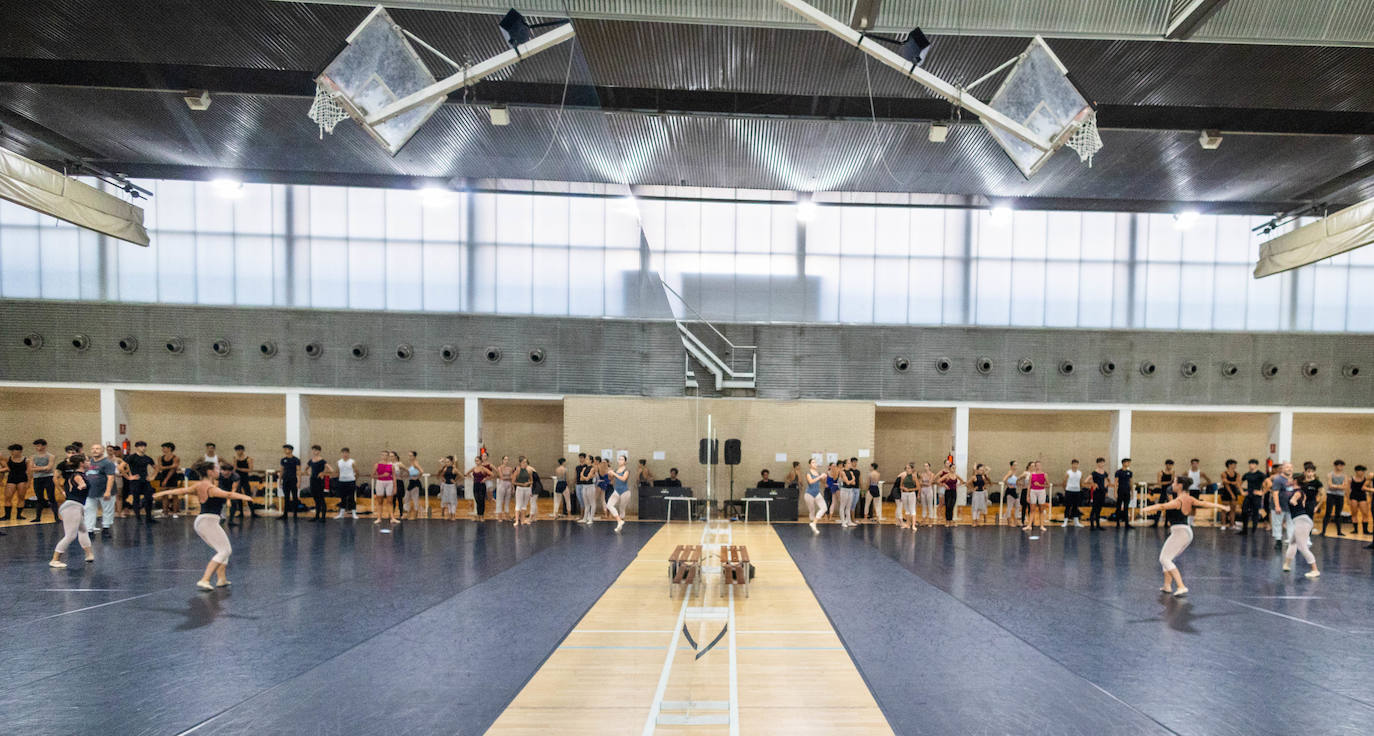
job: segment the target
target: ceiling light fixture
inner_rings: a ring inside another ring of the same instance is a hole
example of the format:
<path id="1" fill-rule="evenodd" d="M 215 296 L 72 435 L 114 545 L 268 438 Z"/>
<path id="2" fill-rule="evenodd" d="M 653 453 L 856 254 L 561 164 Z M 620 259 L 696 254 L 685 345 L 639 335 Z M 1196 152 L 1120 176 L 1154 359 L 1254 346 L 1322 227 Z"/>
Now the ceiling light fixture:
<path id="1" fill-rule="evenodd" d="M 211 181 L 211 185 L 216 194 L 227 199 L 237 199 L 243 197 L 243 185 L 242 181 L 232 178 L 216 178 Z"/>
<path id="2" fill-rule="evenodd" d="M 1191 229 L 1196 223 L 1200 215 L 1196 210 L 1186 210 L 1173 216 L 1175 229 L 1181 231 L 1186 231 Z"/>
<path id="3" fill-rule="evenodd" d="M 798 222 L 803 223 L 809 223 L 814 219 L 816 212 L 816 205 L 810 195 L 803 195 L 798 201 L 796 207 L 796 217 Z"/>
<path id="4" fill-rule="evenodd" d="M 504 105 L 492 105 L 488 110 L 492 126 L 507 126 L 510 122 L 509 109 Z"/>
<path id="5" fill-rule="evenodd" d="M 1215 150 L 1221 145 L 1223 138 L 1218 130 L 1202 130 L 1199 136 L 1199 143 L 1202 148 L 1206 150 Z"/>
<path id="6" fill-rule="evenodd" d="M 929 142 L 938 143 L 944 143 L 947 139 L 949 128 L 949 124 L 942 122 L 931 122 L 928 132 L 928 138 Z"/>

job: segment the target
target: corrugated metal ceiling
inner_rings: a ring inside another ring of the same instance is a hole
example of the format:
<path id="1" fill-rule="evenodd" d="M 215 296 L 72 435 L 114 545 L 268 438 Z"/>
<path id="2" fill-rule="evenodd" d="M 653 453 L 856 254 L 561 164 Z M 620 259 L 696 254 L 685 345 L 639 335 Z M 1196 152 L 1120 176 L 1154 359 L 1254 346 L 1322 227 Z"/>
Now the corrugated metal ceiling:
<path id="1" fill-rule="evenodd" d="M 877 32 L 907 31 L 914 25 L 938 34 L 994 35 L 1136 39 L 1161 38 L 1178 0 L 884 0 L 878 19 Z M 1374 46 L 1374 0 L 1236 0 L 1225 4 L 1194 33 L 1191 41 Z M 770 26 L 800 28 L 807 24 L 773 0 L 527 0 L 519 5 L 524 12 L 563 15 L 565 6 L 575 18 L 625 19 L 718 25 Z M 473 12 L 506 12 L 510 0 L 396 0 L 387 6 Z M 812 4 L 836 17 L 847 18 L 851 0 L 811 0 Z M 333 4 L 369 5 L 372 0 L 309 0 Z"/>

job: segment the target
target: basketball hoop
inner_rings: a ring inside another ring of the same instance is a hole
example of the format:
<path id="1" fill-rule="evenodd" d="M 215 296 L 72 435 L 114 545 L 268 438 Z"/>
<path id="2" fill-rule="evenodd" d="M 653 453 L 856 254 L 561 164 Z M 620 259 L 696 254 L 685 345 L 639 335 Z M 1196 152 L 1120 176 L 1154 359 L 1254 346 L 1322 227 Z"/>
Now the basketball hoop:
<path id="1" fill-rule="evenodd" d="M 1095 112 L 1090 112 L 1065 144 L 1077 153 L 1081 162 L 1086 162 L 1091 169 L 1094 154 L 1104 147 L 1097 128 Z"/>
<path id="2" fill-rule="evenodd" d="M 308 112 L 308 117 L 318 123 L 321 140 L 326 132 L 332 135 L 334 127 L 341 121 L 350 117 L 348 112 L 334 100 L 336 95 L 323 85 L 317 85 L 317 91 L 313 102 Z"/>

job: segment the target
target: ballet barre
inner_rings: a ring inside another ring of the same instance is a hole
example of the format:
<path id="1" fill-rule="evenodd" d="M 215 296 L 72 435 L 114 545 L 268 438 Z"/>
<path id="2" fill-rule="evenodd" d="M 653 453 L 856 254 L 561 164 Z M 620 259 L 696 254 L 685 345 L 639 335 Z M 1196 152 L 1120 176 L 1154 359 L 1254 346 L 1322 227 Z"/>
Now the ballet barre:
<path id="1" fill-rule="evenodd" d="M 425 518 L 431 518 L 431 509 L 429 499 L 429 482 L 431 474 L 426 472 L 421 474 L 421 485 L 419 501 L 423 510 Z"/>

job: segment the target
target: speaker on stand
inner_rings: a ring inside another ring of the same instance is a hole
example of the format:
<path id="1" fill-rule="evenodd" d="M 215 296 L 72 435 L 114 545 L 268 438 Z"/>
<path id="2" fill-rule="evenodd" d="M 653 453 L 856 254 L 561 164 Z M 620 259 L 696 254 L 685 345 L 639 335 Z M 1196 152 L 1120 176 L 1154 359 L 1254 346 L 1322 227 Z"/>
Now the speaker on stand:
<path id="1" fill-rule="evenodd" d="M 741 443 L 739 439 L 727 439 L 725 442 L 724 455 L 724 463 L 729 466 L 730 474 L 730 498 L 728 504 L 730 508 L 726 511 L 734 510 L 738 514 L 738 507 L 739 503 L 735 501 L 734 492 L 734 480 L 733 475 L 735 466 L 739 465 L 741 461 Z"/>

